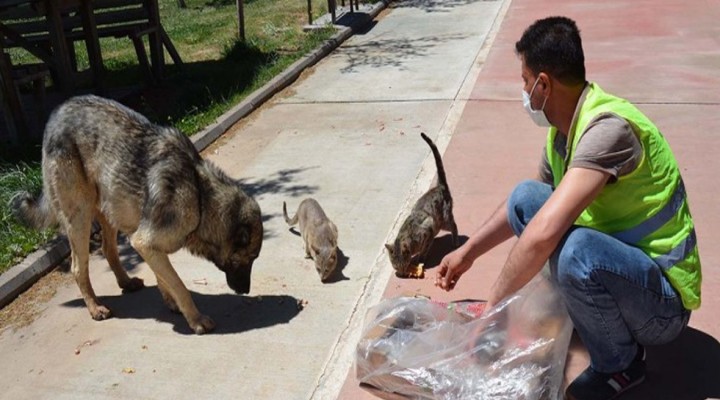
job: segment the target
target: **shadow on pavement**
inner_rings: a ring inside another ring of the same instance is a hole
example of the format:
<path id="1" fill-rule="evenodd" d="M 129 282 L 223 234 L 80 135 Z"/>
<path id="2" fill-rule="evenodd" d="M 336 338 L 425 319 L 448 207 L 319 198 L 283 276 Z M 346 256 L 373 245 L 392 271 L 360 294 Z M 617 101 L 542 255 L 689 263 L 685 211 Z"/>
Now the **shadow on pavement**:
<path id="1" fill-rule="evenodd" d="M 120 261 L 122 266 L 124 266 L 127 271 L 131 271 L 135 270 L 138 266 L 144 262 L 142 258 L 134 249 L 122 234 L 123 240 L 118 242 L 118 248 Z"/>
<path id="2" fill-rule="evenodd" d="M 452 235 L 449 233 L 443 236 L 435 238 L 426 257 L 424 266 L 425 270 L 437 267 L 441 261 L 443 257 L 455 249 L 452 242 Z M 458 247 L 465 243 L 469 239 L 468 236 L 462 235 L 458 235 Z"/>
<path id="3" fill-rule="evenodd" d="M 331 276 L 324 282 L 327 283 L 335 283 L 346 280 L 351 279 L 344 275 L 342 271 L 349 263 L 349 259 L 339 247 L 337 250 L 337 265 L 335 270 Z"/>
<path id="4" fill-rule="evenodd" d="M 277 233 L 273 230 L 268 228 L 267 222 L 274 218 L 283 216 L 281 213 L 267 213 L 266 210 L 262 210 L 262 214 L 263 232 L 263 241 L 277 236 Z M 262 251 L 261 254 L 262 256 Z"/>
<path id="5" fill-rule="evenodd" d="M 403 1 L 392 2 L 389 7 L 392 8 L 416 8 L 429 13 L 438 12 L 450 12 L 452 8 L 472 4 L 480 1 L 487 2 L 493 2 L 498 0 L 401 0 Z"/>
<path id="6" fill-rule="evenodd" d="M 310 185 L 293 184 L 292 182 L 297 175 L 310 169 L 319 168 L 315 167 L 296 168 L 280 170 L 269 176 L 257 179 L 245 178 L 239 180 L 241 187 L 246 194 L 252 197 L 256 197 L 266 193 L 277 193 L 285 194 L 291 197 L 296 197 L 313 194 L 318 190 L 318 186 Z"/>
<path id="7" fill-rule="evenodd" d="M 312 195 L 320 188 L 314 185 L 297 184 L 293 183 L 297 176 L 310 169 L 319 167 L 311 167 L 284 169 L 262 178 L 245 178 L 239 179 L 240 184 L 244 192 L 258 201 L 261 196 L 266 193 L 283 194 L 293 198 Z M 262 221 L 265 227 L 263 237 L 265 240 L 277 236 L 277 233 L 267 227 L 267 222 L 277 217 L 281 217 L 282 204 L 279 204 L 277 209 L 262 209 Z"/>
<path id="8" fill-rule="evenodd" d="M 364 35 L 370 33 L 377 24 L 378 23 L 376 20 L 372 20 L 361 26 L 357 27 L 354 33 L 356 35 Z"/>
<path id="9" fill-rule="evenodd" d="M 247 296 L 230 294 L 202 294 L 190 291 L 192 297 L 199 311 L 212 318 L 216 324 L 216 328 L 211 334 L 234 334 L 273 326 L 287 323 L 299 314 L 301 310 L 298 298 L 286 295 Z M 151 319 L 172 324 L 175 332 L 189 335 L 194 334 L 181 314 L 170 311 L 164 304 L 157 287 L 149 287 L 137 292 L 113 296 L 99 296 L 99 301 L 113 311 L 113 318 L 122 319 Z M 79 298 L 62 304 L 68 307 L 86 307 L 83 299 Z"/>
<path id="10" fill-rule="evenodd" d="M 391 66 L 403 71 L 408 69 L 408 62 L 416 58 L 429 56 L 437 48 L 448 42 L 467 39 L 469 34 L 450 34 L 442 36 L 431 36 L 416 38 L 396 38 L 372 40 L 356 45 L 349 44 L 339 48 L 335 51 L 337 55 L 346 58 L 348 64 L 339 71 L 344 74 L 353 73 L 360 73 L 359 67 L 381 68 Z"/>
<path id="11" fill-rule="evenodd" d="M 720 398 L 720 344 L 717 339 L 690 326 L 674 341 L 666 345 L 647 347 L 647 359 L 648 371 L 646 381 L 635 389 L 628 393 L 628 398 L 647 400 L 653 399 L 698 400 L 712 398 Z"/>

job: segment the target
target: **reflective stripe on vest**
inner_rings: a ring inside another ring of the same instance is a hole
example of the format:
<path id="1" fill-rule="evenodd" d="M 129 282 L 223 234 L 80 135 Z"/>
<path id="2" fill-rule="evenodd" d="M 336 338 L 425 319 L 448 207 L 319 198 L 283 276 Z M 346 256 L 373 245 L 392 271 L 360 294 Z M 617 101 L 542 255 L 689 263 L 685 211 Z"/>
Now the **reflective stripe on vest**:
<path id="1" fill-rule="evenodd" d="M 693 228 L 685 239 L 679 244 L 667 253 L 657 257 L 653 258 L 656 264 L 664 270 L 667 270 L 677 264 L 681 261 L 687 258 L 694 249 L 697 243 L 695 229 Z"/>
<path id="2" fill-rule="evenodd" d="M 628 244 L 636 244 L 643 238 L 655 231 L 672 219 L 679 210 L 682 205 L 686 195 L 684 185 L 681 179 L 670 201 L 657 213 L 652 217 L 633 227 L 624 231 L 613 233 L 610 235 Z"/>
<path id="3" fill-rule="evenodd" d="M 632 228 L 619 232 L 613 233 L 610 235 L 628 244 L 636 245 L 646 236 L 660 228 L 672 219 L 679 210 L 685 200 L 686 194 L 684 184 L 681 179 L 669 202 L 655 215 Z M 684 241 L 680 243 L 668 252 L 653 259 L 660 267 L 666 270 L 681 261 L 685 259 L 694 248 L 697 242 L 694 227 Z"/>

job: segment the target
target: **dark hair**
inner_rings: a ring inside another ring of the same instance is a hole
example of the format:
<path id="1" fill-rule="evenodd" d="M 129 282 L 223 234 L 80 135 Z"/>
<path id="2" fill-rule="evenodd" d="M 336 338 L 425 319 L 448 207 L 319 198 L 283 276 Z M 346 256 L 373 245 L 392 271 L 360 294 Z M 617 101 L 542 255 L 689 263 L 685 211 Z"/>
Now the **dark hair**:
<path id="1" fill-rule="evenodd" d="M 520 40 L 516 42 L 515 47 L 516 53 L 522 56 L 527 67 L 536 75 L 541 72 L 545 72 L 567 85 L 585 83 L 585 75 L 584 56 L 580 34 L 575 22 L 567 17 L 556 16 L 538 20 L 525 30 Z"/>

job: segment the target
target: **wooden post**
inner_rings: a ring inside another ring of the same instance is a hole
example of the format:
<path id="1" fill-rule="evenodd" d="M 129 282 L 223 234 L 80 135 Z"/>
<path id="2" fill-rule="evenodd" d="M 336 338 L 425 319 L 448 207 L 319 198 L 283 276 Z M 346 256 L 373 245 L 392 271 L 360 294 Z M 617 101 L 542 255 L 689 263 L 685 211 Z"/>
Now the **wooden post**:
<path id="1" fill-rule="evenodd" d="M 237 9 L 238 25 L 238 36 L 241 41 L 245 43 L 245 35 L 244 12 L 244 7 L 243 0 L 236 0 Z"/>
<path id="2" fill-rule="evenodd" d="M 328 0 L 328 6 L 331 16 L 331 20 L 332 24 L 336 24 L 336 12 L 337 4 L 336 0 Z"/>
<path id="3" fill-rule="evenodd" d="M 21 136 L 27 134 L 28 130 L 17 89 L 13 80 L 12 73 L 12 67 L 10 58 L 4 51 L 0 44 L 0 85 L 2 86 L 0 93 L 5 115 L 4 116 L 11 139 L 16 142 L 20 141 Z"/>
<path id="4" fill-rule="evenodd" d="M 313 21 L 312 18 L 311 5 L 311 1 L 313 0 L 307 0 L 307 9 L 308 21 L 308 25 L 312 25 Z"/>
<path id="5" fill-rule="evenodd" d="M 68 44 L 65 39 L 60 10 L 60 0 L 48 0 L 47 3 L 46 17 L 48 21 L 48 25 L 52 49 L 52 56 L 56 64 L 58 82 L 56 82 L 62 93 L 68 96 L 74 88 L 71 64 L 68 55 Z"/>
<path id="6" fill-rule="evenodd" d="M 102 61 L 101 49 L 98 37 L 96 24 L 94 17 L 94 13 L 91 0 L 81 0 L 80 6 L 80 10 L 86 47 L 91 68 L 93 75 L 94 84 L 100 93 L 104 93 L 105 88 L 104 75 L 104 67 Z"/>
<path id="7" fill-rule="evenodd" d="M 161 25 L 160 18 L 158 0 L 145 0 L 145 6 L 147 9 L 151 26 L 155 27 L 155 30 L 148 34 L 151 63 L 151 67 L 156 80 L 160 81 L 162 79 L 164 72 L 164 52 L 160 30 Z"/>

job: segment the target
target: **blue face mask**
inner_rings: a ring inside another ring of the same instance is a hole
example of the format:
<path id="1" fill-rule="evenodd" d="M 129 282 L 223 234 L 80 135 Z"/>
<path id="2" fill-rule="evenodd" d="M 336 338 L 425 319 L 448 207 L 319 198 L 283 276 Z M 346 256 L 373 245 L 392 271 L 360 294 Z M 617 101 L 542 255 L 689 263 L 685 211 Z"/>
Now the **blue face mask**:
<path id="1" fill-rule="evenodd" d="M 541 127 L 550 127 L 551 125 L 544 112 L 544 108 L 547 101 L 547 97 L 545 97 L 541 109 L 537 110 L 532 109 L 531 101 L 531 97 L 537 84 L 540 78 L 538 77 L 532 87 L 530 94 L 523 90 L 523 106 L 532 120 L 537 125 Z"/>

